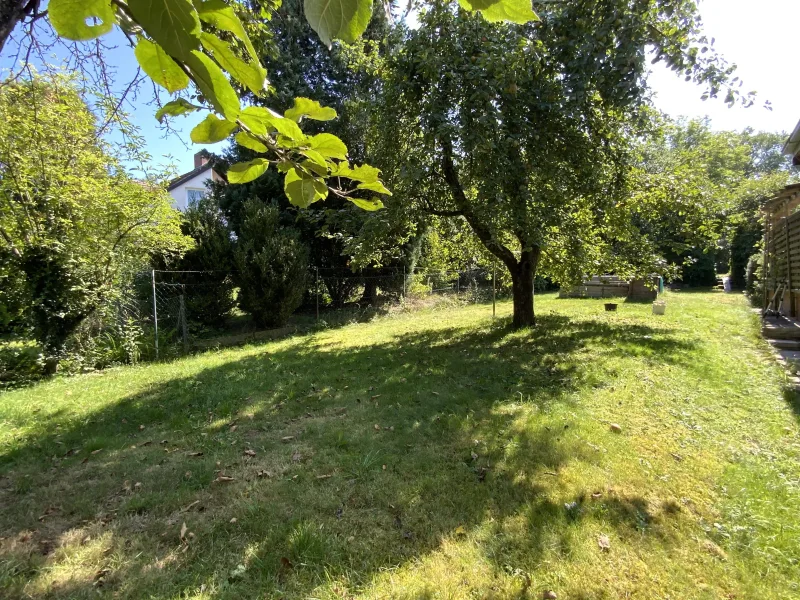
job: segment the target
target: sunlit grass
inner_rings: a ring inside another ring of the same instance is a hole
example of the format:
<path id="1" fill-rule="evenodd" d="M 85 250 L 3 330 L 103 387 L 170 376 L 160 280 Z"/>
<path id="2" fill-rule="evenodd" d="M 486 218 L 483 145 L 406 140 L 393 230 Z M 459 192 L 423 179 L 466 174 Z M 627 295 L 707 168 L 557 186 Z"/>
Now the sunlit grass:
<path id="1" fill-rule="evenodd" d="M 204 354 L 175 361 L 52 381 L 0 395 L 0 596 L 11 598 L 541 598 L 546 589 L 563 598 L 790 598 L 800 597 L 800 444 L 795 398 L 784 394 L 784 374 L 772 363 L 758 334 L 757 321 L 739 295 L 682 292 L 667 294 L 667 315 L 653 317 L 647 304 L 621 304 L 617 313 L 604 313 L 601 301 L 537 297 L 538 329 L 512 333 L 506 328 L 510 305 L 500 304 L 496 321 L 486 305 L 398 314 L 311 335 Z"/>

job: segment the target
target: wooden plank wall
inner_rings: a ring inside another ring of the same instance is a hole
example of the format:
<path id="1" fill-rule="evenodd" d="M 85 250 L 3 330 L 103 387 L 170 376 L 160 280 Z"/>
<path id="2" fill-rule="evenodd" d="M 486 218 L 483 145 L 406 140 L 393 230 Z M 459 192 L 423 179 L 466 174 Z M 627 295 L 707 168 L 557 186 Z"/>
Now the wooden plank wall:
<path id="1" fill-rule="evenodd" d="M 765 256 L 767 264 L 765 307 L 769 302 L 778 286 L 782 283 L 788 286 L 781 309 L 784 313 L 796 316 L 798 312 L 797 300 L 800 296 L 800 211 L 787 217 L 783 217 L 772 221 L 766 234 L 765 245 Z"/>

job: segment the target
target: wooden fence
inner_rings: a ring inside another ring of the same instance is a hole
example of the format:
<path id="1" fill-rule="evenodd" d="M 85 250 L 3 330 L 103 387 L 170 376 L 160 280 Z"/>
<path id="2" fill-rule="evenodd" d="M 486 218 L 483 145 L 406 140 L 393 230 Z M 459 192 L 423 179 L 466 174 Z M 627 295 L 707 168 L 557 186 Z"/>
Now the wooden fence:
<path id="1" fill-rule="evenodd" d="M 765 215 L 765 229 L 763 263 L 764 282 L 763 309 L 771 308 L 796 318 L 798 313 L 800 298 L 800 211 L 800 184 L 789 185 L 767 202 L 762 209 Z"/>

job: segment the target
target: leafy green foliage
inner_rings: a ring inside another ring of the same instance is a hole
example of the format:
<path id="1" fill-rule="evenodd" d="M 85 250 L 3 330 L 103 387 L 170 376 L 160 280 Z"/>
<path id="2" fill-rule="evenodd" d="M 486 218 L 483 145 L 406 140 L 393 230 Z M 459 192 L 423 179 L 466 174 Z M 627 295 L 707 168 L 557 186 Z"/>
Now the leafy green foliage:
<path id="1" fill-rule="evenodd" d="M 236 163 L 229 168 L 227 175 L 229 183 L 241 184 L 252 181 L 261 176 L 267 169 L 269 165 L 269 160 L 262 158 L 257 158 L 250 161 L 242 163 Z"/>
<path id="2" fill-rule="evenodd" d="M 50 20 L 57 32 L 65 38 L 77 41 L 90 40 L 110 32 L 113 28 L 115 21 L 114 11 L 109 0 L 51 0 L 48 4 L 48 12 Z M 90 25 L 86 22 L 94 19 L 98 20 Z"/>
<path id="3" fill-rule="evenodd" d="M 323 200 L 327 196 L 328 190 L 324 180 L 292 166 L 286 173 L 284 184 L 284 190 L 291 203 L 302 208 L 306 208 L 311 204 L 319 200 Z"/>
<path id="4" fill-rule="evenodd" d="M 258 326 L 281 326 L 301 304 L 305 288 L 308 260 L 308 250 L 301 242 L 297 231 L 283 226 L 279 222 L 280 213 L 276 206 L 266 206 L 255 199 L 244 203 L 244 213 L 239 232 L 239 241 L 234 252 L 234 261 L 239 289 L 239 307 L 251 314 Z"/>
<path id="5" fill-rule="evenodd" d="M 234 282 L 231 273 L 233 266 L 233 243 L 230 229 L 219 208 L 211 196 L 207 196 L 186 208 L 183 214 L 182 232 L 195 241 L 195 246 L 185 253 L 175 267 L 178 270 L 203 272 L 202 276 L 186 299 L 186 309 L 189 320 L 211 326 L 220 327 L 236 305 L 234 297 Z"/>
<path id="6" fill-rule="evenodd" d="M 138 62 L 147 75 L 157 84 L 165 88 L 168 92 L 173 93 L 186 88 L 189 84 L 189 78 L 178 65 L 159 45 L 141 37 L 135 48 L 135 55 Z M 165 113 L 160 110 L 155 117 L 160 121 Z M 182 113 L 169 113 L 173 115 Z"/>
<path id="7" fill-rule="evenodd" d="M 236 124 L 226 120 L 221 120 L 212 114 L 208 114 L 204 120 L 194 127 L 190 134 L 192 141 L 199 144 L 210 144 L 219 142 L 227 138 L 236 128 Z"/>
<path id="8" fill-rule="evenodd" d="M 193 51 L 197 50 L 200 46 L 198 36 L 200 32 L 200 18 L 189 0 L 127 0 L 127 6 L 132 16 L 150 37 L 172 56 L 180 60 L 187 60 Z"/>
<path id="9" fill-rule="evenodd" d="M 192 51 L 184 60 L 193 77 L 195 83 L 202 94 L 212 105 L 217 112 L 233 123 L 238 117 L 241 110 L 238 96 L 221 69 L 211 58 L 199 51 Z"/>
<path id="10" fill-rule="evenodd" d="M 353 42 L 364 33 L 372 15 L 372 0 L 304 0 L 305 15 L 310 25 L 319 36 L 323 43 L 330 48 L 333 40 L 338 39 L 349 43 Z"/>
<path id="11" fill-rule="evenodd" d="M 156 112 L 156 119 L 160 122 L 162 122 L 166 116 L 177 116 L 198 110 L 200 107 L 195 105 L 180 97 L 179 99 L 171 101 L 167 103 Z"/>
<path id="12" fill-rule="evenodd" d="M 703 43 L 695 3 L 647 0 L 632 10 L 627 1 L 546 3 L 539 12 L 540 22 L 522 25 L 492 24 L 449 5 L 435 3 L 419 16 L 420 28 L 409 31 L 400 51 L 387 58 L 385 94 L 380 108 L 375 111 L 381 149 L 375 153 L 398 202 L 406 205 L 407 220 L 421 219 L 423 215 L 464 218 L 482 243 L 511 274 L 516 326 L 533 325 L 533 280 L 537 271 L 565 284 L 591 273 L 610 271 L 627 277 L 666 270 L 655 245 L 634 222 L 635 154 L 636 138 L 647 134 L 651 119 L 646 107 L 646 50 L 655 44 L 657 59 L 712 89 L 731 83 L 717 61 L 696 56 Z"/>
<path id="13" fill-rule="evenodd" d="M 304 118 L 321 121 L 328 121 L 336 118 L 337 114 L 335 109 L 328 107 L 324 107 L 317 101 L 302 97 L 295 98 L 293 107 L 285 111 L 284 116 L 289 119 L 299 122 Z"/>
<path id="14" fill-rule="evenodd" d="M 477 11 L 489 22 L 506 22 L 522 24 L 539 19 L 535 12 L 531 9 L 531 3 L 527 0 L 459 0 L 459 5 L 466 10 Z"/>
<path id="15" fill-rule="evenodd" d="M 267 74 L 259 62 L 255 48 L 233 7 L 220 0 L 117 0 L 113 5 L 107 0 L 53 0 L 50 12 L 52 25 L 59 35 L 76 40 L 91 39 L 108 32 L 116 22 L 128 33 L 141 32 L 135 55 L 145 72 L 158 84 L 173 92 L 184 89 L 191 78 L 198 90 L 197 99 L 208 104 L 229 122 L 228 133 L 250 121 L 265 120 L 248 114 L 240 121 L 241 104 L 237 93 L 225 73 L 259 97 L 265 90 Z M 269 129 L 259 122 L 248 131 L 260 145 L 252 143 L 248 148 L 272 155 L 272 159 L 293 164 L 293 179 L 284 186 L 288 190 L 295 190 L 289 198 L 302 206 L 319 199 L 319 191 L 311 198 L 305 191 L 305 181 L 310 177 L 323 181 L 312 185 L 318 190 L 338 167 L 334 161 L 347 159 L 345 145 L 326 140 L 327 154 L 319 149 L 303 147 L 307 140 L 300 130 L 271 119 L 266 119 L 279 135 L 272 137 Z M 304 13 L 310 25 L 329 48 L 335 38 L 352 44 L 364 33 L 373 15 L 373 0 L 304 0 Z M 500 0 L 492 4 L 475 5 L 490 20 L 509 20 L 520 24 L 536 17 L 524 0 Z M 337 111 L 301 96 L 287 112 L 288 121 L 297 122 L 304 118 L 323 121 L 335 118 Z M 172 104 L 168 110 L 160 109 L 157 114 L 158 119 L 183 113 L 188 106 Z M 276 5 L 268 3 L 260 7 L 261 16 L 269 18 Z M 243 59 L 238 50 L 238 43 L 242 44 L 249 56 Z M 204 25 L 227 35 L 220 36 L 203 29 Z M 374 185 L 370 190 L 385 193 L 386 187 Z M 86 25 L 88 18 L 97 18 L 101 24 Z M 197 132 L 191 139 L 213 139 Z M 346 199 L 351 192 L 341 191 L 339 195 Z M 304 163 L 303 157 L 311 159 L 311 164 Z"/>
<path id="16" fill-rule="evenodd" d="M 109 297 L 114 282 L 147 263 L 152 255 L 183 251 L 190 243 L 180 232 L 180 215 L 170 207 L 169 195 L 154 181 L 136 181 L 127 176 L 99 138 L 92 113 L 68 80 L 61 78 L 35 80 L 8 82 L 0 88 L 0 120 L 16 125 L 0 129 L 0 161 L 3 165 L 3 176 L 0 180 L 0 235 L 13 268 L 25 275 L 25 314 L 48 359 L 49 368 L 55 368 L 68 336 Z"/>

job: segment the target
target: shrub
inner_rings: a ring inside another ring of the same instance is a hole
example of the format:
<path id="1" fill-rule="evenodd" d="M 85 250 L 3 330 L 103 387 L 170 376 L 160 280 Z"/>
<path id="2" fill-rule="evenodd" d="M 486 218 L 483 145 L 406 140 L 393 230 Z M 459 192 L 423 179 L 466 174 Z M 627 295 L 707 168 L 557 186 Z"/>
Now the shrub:
<path id="1" fill-rule="evenodd" d="M 762 270 L 763 258 L 761 253 L 755 253 L 748 259 L 745 278 L 746 290 L 751 299 L 755 302 L 763 295 Z"/>
<path id="2" fill-rule="evenodd" d="M 185 212 L 181 231 L 195 240 L 196 246 L 185 253 L 177 266 L 177 270 L 192 271 L 200 271 L 186 298 L 186 311 L 188 318 L 208 326 L 221 327 L 236 304 L 233 293 L 234 283 L 231 273 L 233 266 L 233 243 L 230 228 L 213 197 L 205 197 L 189 206 Z"/>
<path id="3" fill-rule="evenodd" d="M 237 272 L 236 279 L 240 289 L 238 296 L 240 308 L 252 315 L 258 326 L 279 326 L 284 324 L 288 318 L 302 302 L 307 276 L 309 250 L 300 241 L 299 232 L 292 228 L 280 225 L 280 212 L 276 206 L 263 204 L 257 200 L 248 200 L 243 207 L 243 217 L 234 254 L 234 264 Z"/>
<path id="4" fill-rule="evenodd" d="M 731 243 L 730 264 L 730 273 L 732 286 L 737 289 L 742 289 L 746 288 L 746 274 L 749 262 L 752 258 L 758 244 L 762 236 L 762 228 L 760 222 L 755 221 L 747 223 L 740 224 L 734 232 Z"/>

